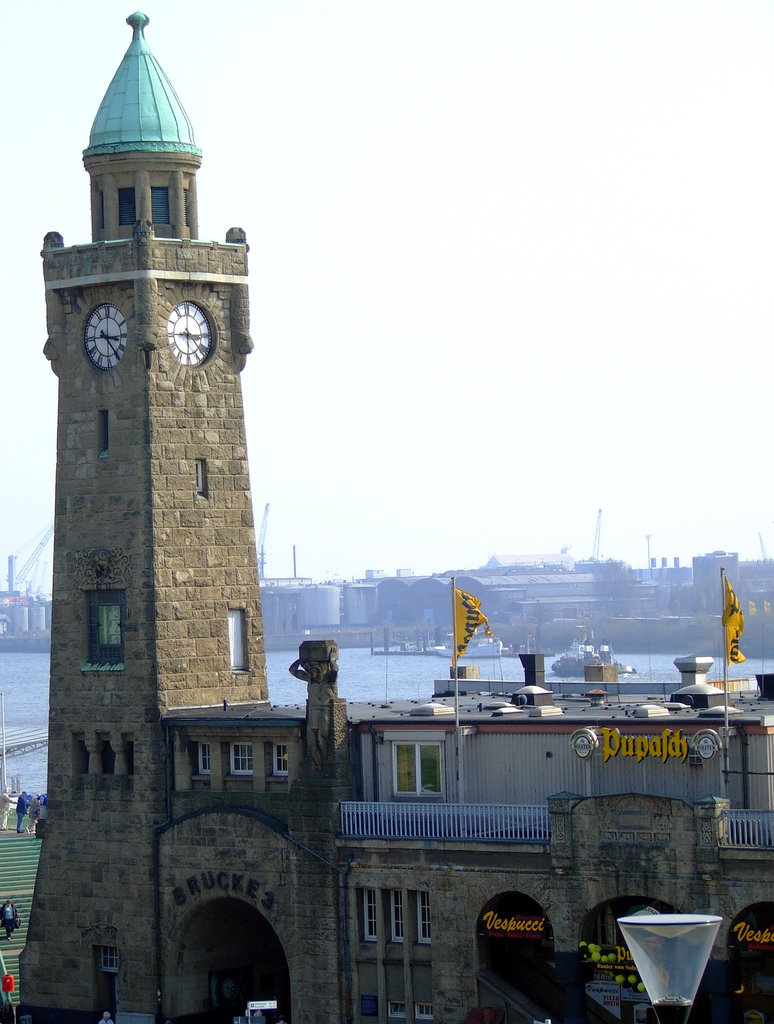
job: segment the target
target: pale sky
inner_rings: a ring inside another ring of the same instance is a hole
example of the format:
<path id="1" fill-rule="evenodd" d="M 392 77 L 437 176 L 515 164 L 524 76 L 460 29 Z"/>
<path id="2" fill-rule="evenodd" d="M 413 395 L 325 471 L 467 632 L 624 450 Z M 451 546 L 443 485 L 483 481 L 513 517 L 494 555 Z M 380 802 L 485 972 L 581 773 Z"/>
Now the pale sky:
<path id="1" fill-rule="evenodd" d="M 724 548 L 748 559 L 774 553 L 771 351 L 774 323 L 774 4 L 770 0 L 258 0 L 152 0 L 145 39 L 177 90 L 205 156 L 198 177 L 200 237 L 222 241 L 231 225 L 245 228 L 250 246 L 253 352 L 243 376 L 256 530 L 269 501 L 266 574 L 274 576 L 298 575 L 353 578 L 371 568 L 422 573 L 480 566 L 494 553 L 557 552 L 565 545 L 576 559 L 591 556 L 601 508 L 600 554 L 643 567 L 648 554 L 689 563 L 693 555 Z M 3 492 L 0 498 L 0 586 L 9 553 L 27 554 L 53 517 L 56 381 L 42 353 L 46 332 L 40 249 L 45 232 L 57 229 L 68 245 L 90 242 L 88 182 L 81 155 L 100 101 L 131 39 L 128 2 L 40 0 L 13 8 L 0 67 L 4 119 L 2 280 L 9 323 L 0 363 Z"/>

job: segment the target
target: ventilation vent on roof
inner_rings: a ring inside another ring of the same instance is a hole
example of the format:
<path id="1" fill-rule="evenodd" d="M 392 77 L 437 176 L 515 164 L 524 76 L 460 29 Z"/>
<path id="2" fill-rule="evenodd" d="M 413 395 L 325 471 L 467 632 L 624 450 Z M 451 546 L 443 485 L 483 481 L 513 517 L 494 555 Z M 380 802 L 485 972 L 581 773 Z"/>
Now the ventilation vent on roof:
<path id="1" fill-rule="evenodd" d="M 638 718 L 667 717 L 670 715 L 669 709 L 662 705 L 657 705 L 650 704 L 638 706 L 635 710 L 633 717 Z"/>
<path id="2" fill-rule="evenodd" d="M 409 711 L 410 716 L 434 716 L 454 714 L 454 707 L 433 702 L 430 702 L 413 708 Z"/>

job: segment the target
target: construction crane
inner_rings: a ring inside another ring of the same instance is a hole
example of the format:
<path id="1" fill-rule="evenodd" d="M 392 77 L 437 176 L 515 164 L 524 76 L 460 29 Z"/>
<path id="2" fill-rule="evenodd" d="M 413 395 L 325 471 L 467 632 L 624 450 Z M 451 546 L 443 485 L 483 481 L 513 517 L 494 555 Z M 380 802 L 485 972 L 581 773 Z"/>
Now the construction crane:
<path id="1" fill-rule="evenodd" d="M 601 533 L 601 524 L 602 510 L 601 507 L 598 511 L 593 548 L 591 559 L 593 561 L 599 561 Z"/>
<path id="2" fill-rule="evenodd" d="M 15 590 L 25 583 L 30 574 L 35 567 L 42 553 L 52 536 L 54 531 L 54 524 L 51 523 L 18 574 L 14 574 L 14 557 L 9 558 L 9 590 Z"/>
<path id="3" fill-rule="evenodd" d="M 263 580 L 265 577 L 265 565 L 266 561 L 265 552 L 265 542 L 270 504 L 267 502 L 264 509 L 260 531 L 258 545 L 259 579 Z"/>

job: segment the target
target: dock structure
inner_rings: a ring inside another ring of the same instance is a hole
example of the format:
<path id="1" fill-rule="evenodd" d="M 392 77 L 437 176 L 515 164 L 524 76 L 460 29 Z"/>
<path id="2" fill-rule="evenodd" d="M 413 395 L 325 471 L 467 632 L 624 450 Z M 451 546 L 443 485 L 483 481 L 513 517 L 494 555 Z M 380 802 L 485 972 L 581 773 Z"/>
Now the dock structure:
<path id="1" fill-rule="evenodd" d="M 6 729 L 5 738 L 5 756 L 8 758 L 26 754 L 48 745 L 48 729 L 44 727 L 37 729 L 30 729 L 16 728 Z M 3 753 L 0 749 L 0 765 L 2 762 Z"/>

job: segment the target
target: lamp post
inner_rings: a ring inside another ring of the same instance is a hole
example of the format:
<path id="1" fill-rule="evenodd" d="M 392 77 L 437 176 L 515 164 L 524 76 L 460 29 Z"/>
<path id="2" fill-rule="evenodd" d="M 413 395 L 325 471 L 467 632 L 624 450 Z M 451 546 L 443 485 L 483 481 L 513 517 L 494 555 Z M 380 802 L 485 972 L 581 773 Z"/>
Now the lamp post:
<path id="1" fill-rule="evenodd" d="M 721 920 L 719 916 L 692 914 L 642 914 L 619 918 L 618 923 L 625 941 L 637 967 L 660 1024 L 685 1024 L 689 1014 L 713 945 Z"/>

